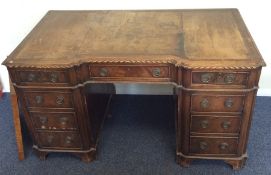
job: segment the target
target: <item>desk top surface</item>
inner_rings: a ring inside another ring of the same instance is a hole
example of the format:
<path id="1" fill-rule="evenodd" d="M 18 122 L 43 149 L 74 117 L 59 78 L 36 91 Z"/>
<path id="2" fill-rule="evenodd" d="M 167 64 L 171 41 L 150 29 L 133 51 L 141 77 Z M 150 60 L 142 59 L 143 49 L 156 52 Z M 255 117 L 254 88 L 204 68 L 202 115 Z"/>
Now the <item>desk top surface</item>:
<path id="1" fill-rule="evenodd" d="M 49 11 L 18 47 L 11 53 L 7 60 L 3 63 L 9 67 L 69 67 L 80 64 L 84 62 L 105 62 L 149 63 L 147 62 L 159 63 L 166 62 L 193 68 L 218 68 L 222 67 L 235 68 L 247 68 L 263 66 L 264 62 L 255 45 L 237 9 L 216 9 L 206 10 L 158 10 L 102 11 Z"/>

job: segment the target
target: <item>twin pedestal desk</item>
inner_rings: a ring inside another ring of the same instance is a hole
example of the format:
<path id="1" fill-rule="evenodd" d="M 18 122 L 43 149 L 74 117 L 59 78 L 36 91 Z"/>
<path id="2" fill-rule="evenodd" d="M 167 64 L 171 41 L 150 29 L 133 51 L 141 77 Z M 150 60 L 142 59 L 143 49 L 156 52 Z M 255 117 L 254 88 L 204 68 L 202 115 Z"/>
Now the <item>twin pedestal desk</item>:
<path id="1" fill-rule="evenodd" d="M 247 157 L 246 149 L 253 110 L 261 69 L 265 64 L 252 39 L 237 9 L 208 9 L 204 10 L 159 10 L 125 11 L 49 11 L 31 32 L 3 63 L 8 69 L 12 85 L 16 93 L 20 107 L 33 140 L 33 147 L 41 159 L 45 159 L 47 154 L 53 152 L 65 152 L 72 153 L 80 157 L 84 161 L 89 162 L 95 159 L 99 135 L 111 98 L 113 94 L 163 94 L 175 96 L 176 126 L 176 162 L 183 166 L 189 166 L 193 159 L 212 159 L 223 160 L 236 169 L 242 168 Z"/>

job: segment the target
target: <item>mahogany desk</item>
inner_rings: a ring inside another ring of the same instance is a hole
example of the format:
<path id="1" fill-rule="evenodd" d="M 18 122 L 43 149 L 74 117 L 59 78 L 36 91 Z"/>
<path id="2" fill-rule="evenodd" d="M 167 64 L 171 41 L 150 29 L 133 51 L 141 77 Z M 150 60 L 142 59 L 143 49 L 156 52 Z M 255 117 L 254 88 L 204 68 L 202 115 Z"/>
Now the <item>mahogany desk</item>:
<path id="1" fill-rule="evenodd" d="M 243 166 L 247 157 L 246 149 L 252 115 L 261 69 L 265 64 L 252 39 L 237 9 L 214 9 L 212 10 L 172 10 L 116 11 L 49 11 L 39 23 L 15 50 L 10 54 L 3 64 L 7 66 L 21 108 L 34 143 L 33 147 L 41 159 L 45 159 L 47 154 L 51 152 L 68 152 L 80 156 L 83 161 L 89 162 L 95 159 L 98 140 L 100 131 L 112 94 L 170 94 L 176 96 L 176 161 L 183 166 L 189 166 L 192 159 L 214 159 L 223 160 L 232 165 L 235 170 Z"/>

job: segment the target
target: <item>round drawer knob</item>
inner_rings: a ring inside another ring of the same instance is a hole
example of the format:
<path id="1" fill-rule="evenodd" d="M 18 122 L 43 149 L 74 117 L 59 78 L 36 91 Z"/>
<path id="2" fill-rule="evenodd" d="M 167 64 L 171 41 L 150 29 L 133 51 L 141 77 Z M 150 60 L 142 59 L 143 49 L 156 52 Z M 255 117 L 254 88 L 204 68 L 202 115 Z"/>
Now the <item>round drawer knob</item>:
<path id="1" fill-rule="evenodd" d="M 208 120 L 204 120 L 200 122 L 201 128 L 205 129 L 206 128 L 207 128 L 209 124 Z"/>
<path id="2" fill-rule="evenodd" d="M 200 103 L 201 107 L 204 108 L 208 108 L 209 107 L 209 103 L 208 99 L 204 98 Z"/>
<path id="3" fill-rule="evenodd" d="M 57 96 L 56 101 L 56 102 L 58 105 L 62 105 L 64 102 L 64 97 L 62 96 Z"/>
<path id="4" fill-rule="evenodd" d="M 231 108 L 233 105 L 233 99 L 232 98 L 228 98 L 224 103 L 224 106 L 227 108 Z"/>
<path id="5" fill-rule="evenodd" d="M 228 143 L 221 143 L 219 146 L 219 147 L 221 150 L 225 150 L 229 147 Z"/>
<path id="6" fill-rule="evenodd" d="M 35 96 L 35 100 L 37 104 L 42 104 L 43 100 L 43 97 L 41 96 Z"/>
<path id="7" fill-rule="evenodd" d="M 41 124 L 41 128 L 44 129 L 46 128 L 45 124 L 46 125 L 48 121 L 48 119 L 49 118 L 42 116 L 40 117 L 39 118 Z"/>
<path id="8" fill-rule="evenodd" d="M 47 138 L 47 142 L 50 143 L 52 143 L 54 139 L 55 138 L 51 135 L 50 134 Z"/>
<path id="9" fill-rule="evenodd" d="M 224 82 L 227 84 L 232 84 L 235 80 L 235 76 L 232 74 L 227 74 L 226 76 L 225 74 Z"/>
<path id="10" fill-rule="evenodd" d="M 205 142 L 200 142 L 199 145 L 201 150 L 206 150 L 208 148 L 208 144 Z"/>
<path id="11" fill-rule="evenodd" d="M 28 81 L 31 82 L 35 81 L 36 77 L 36 75 L 32 73 L 30 73 L 27 78 Z"/>
<path id="12" fill-rule="evenodd" d="M 42 116 L 40 117 L 39 118 L 39 119 L 42 124 L 46 124 L 48 120 L 47 117 Z"/>
<path id="13" fill-rule="evenodd" d="M 72 142 L 72 137 L 71 136 L 67 136 L 65 139 L 65 143 L 67 144 L 71 144 Z"/>
<path id="14" fill-rule="evenodd" d="M 50 74 L 50 81 L 53 83 L 57 82 L 58 78 L 58 75 L 54 73 Z"/>
<path id="15" fill-rule="evenodd" d="M 201 82 L 204 83 L 210 83 L 213 79 L 214 75 L 211 73 L 204 73 L 206 74 L 202 74 L 201 77 Z"/>
<path id="16" fill-rule="evenodd" d="M 231 122 L 227 121 L 226 121 L 221 124 L 221 125 L 223 129 L 227 129 L 231 126 Z"/>
<path id="17" fill-rule="evenodd" d="M 61 125 L 66 125 L 68 121 L 68 118 L 66 117 L 61 117 L 59 120 Z"/>
<path id="18" fill-rule="evenodd" d="M 108 70 L 105 68 L 101 68 L 100 72 L 100 76 L 104 77 L 108 75 Z"/>
<path id="19" fill-rule="evenodd" d="M 154 68 L 152 71 L 153 78 L 154 77 L 160 77 L 161 73 L 161 72 L 160 68 Z"/>

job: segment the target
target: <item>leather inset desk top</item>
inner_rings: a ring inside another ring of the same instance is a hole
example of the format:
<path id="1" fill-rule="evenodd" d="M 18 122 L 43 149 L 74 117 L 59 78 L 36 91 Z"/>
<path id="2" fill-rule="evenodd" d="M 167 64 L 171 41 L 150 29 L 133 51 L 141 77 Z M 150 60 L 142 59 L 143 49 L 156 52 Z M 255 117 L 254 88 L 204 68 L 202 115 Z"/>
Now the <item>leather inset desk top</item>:
<path id="1" fill-rule="evenodd" d="M 237 9 L 221 9 L 219 10 L 167 10 L 121 11 L 49 11 L 41 21 L 9 57 L 10 58 L 3 63 L 10 67 L 71 67 L 86 62 L 123 62 L 132 63 L 137 62 L 168 63 L 191 68 L 222 68 L 242 69 L 259 67 L 265 65 Z"/>

